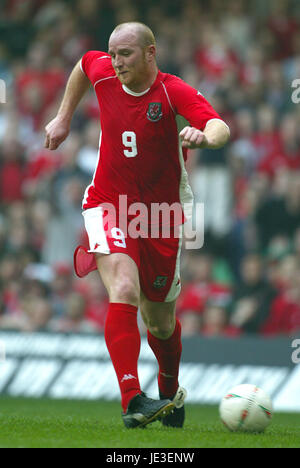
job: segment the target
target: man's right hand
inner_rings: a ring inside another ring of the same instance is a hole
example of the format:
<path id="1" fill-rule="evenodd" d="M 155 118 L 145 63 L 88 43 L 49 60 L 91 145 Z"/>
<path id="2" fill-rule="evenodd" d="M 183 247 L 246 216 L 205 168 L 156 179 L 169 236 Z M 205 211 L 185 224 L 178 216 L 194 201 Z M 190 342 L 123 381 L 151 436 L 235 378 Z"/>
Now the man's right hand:
<path id="1" fill-rule="evenodd" d="M 68 135 L 70 130 L 70 126 L 65 123 L 58 115 L 45 127 L 46 136 L 44 145 L 46 149 L 52 150 L 56 150 L 62 142 L 66 139 Z"/>

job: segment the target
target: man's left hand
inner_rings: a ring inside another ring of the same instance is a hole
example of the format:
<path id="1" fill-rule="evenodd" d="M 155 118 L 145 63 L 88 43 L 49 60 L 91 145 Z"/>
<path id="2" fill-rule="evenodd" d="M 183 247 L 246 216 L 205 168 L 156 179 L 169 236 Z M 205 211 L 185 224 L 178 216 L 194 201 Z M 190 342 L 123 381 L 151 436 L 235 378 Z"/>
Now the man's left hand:
<path id="1" fill-rule="evenodd" d="M 203 148 L 207 147 L 208 143 L 207 139 L 205 135 L 201 130 L 194 128 L 195 127 L 186 126 L 186 127 L 182 129 L 179 135 L 182 142 L 182 146 L 186 148 L 192 149 L 197 148 Z"/>

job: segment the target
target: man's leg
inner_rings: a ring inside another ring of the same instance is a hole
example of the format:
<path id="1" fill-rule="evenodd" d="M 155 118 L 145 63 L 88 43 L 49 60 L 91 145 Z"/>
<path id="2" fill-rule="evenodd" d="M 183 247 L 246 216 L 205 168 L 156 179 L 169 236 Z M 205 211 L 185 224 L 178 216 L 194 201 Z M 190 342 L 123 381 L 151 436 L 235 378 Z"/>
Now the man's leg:
<path id="1" fill-rule="evenodd" d="M 182 349 L 181 338 L 181 327 L 180 322 L 176 319 L 175 312 L 176 301 L 170 302 L 154 302 L 147 300 L 145 296 L 141 293 L 141 313 L 145 324 L 148 330 L 148 342 L 156 357 L 159 365 L 158 385 L 161 394 L 168 398 L 173 397 L 178 389 L 178 379 L 179 367 Z"/>
<path id="2" fill-rule="evenodd" d="M 181 326 L 175 315 L 175 309 L 176 301 L 170 302 L 152 302 L 148 300 L 141 293 L 141 310 L 144 321 L 148 329 L 148 342 L 156 357 L 159 365 L 158 383 L 160 399 L 169 398 L 174 403 L 175 407 L 174 411 L 162 419 L 163 425 L 173 427 L 182 428 L 184 423 L 185 417 L 184 400 L 186 396 L 186 390 L 179 386 L 178 379 L 180 359 L 182 350 L 181 337 Z"/>
<path id="3" fill-rule="evenodd" d="M 90 251 L 80 246 L 76 250 L 74 256 L 74 264 L 76 273 L 82 277 L 97 268 L 109 296 L 109 306 L 105 326 L 105 338 L 108 350 L 116 373 L 121 393 L 123 413 L 122 417 L 126 427 L 140 427 L 168 414 L 174 409 L 174 403 L 167 399 L 161 400 L 153 400 L 145 396 L 141 391 L 138 375 L 138 360 L 140 349 L 140 335 L 137 323 L 137 314 L 140 297 L 140 283 L 138 267 L 140 258 L 139 247 L 137 240 L 129 238 L 118 243 L 112 235 L 113 231 L 111 224 L 116 222 L 114 218 L 105 221 L 102 206 L 84 211 L 85 226 L 89 239 Z"/>
<path id="4" fill-rule="evenodd" d="M 114 253 L 107 255 L 97 254 L 96 260 L 98 269 L 104 284 L 108 292 L 110 302 L 105 327 L 105 338 L 108 350 L 117 376 L 122 398 L 122 407 L 125 413 L 127 409 L 129 402 L 135 395 L 141 393 L 140 385 L 138 375 L 137 366 L 140 349 L 140 336 L 137 324 L 137 314 L 139 298 L 139 283 L 138 270 L 135 263 L 128 255 L 119 253 Z"/>
<path id="5" fill-rule="evenodd" d="M 153 400 L 147 397 L 141 392 L 138 374 L 138 360 L 140 349 L 140 336 L 137 324 L 137 314 L 139 298 L 139 276 L 136 264 L 128 255 L 115 253 L 104 256 L 97 254 L 96 260 L 98 269 L 109 295 L 110 303 L 105 326 L 105 339 L 118 380 L 122 398 L 123 420 L 126 427 L 130 428 L 143 426 L 167 415 L 174 409 L 175 404 L 168 399 Z"/>

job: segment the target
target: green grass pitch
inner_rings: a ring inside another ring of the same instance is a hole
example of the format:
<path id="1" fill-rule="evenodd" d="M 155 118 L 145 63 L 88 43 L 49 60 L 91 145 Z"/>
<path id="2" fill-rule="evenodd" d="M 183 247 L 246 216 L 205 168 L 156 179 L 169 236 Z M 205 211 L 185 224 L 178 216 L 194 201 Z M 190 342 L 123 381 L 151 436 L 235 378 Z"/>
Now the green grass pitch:
<path id="1" fill-rule="evenodd" d="M 300 414 L 291 414 L 275 413 L 271 424 L 263 434 L 229 433 L 219 420 L 217 407 L 212 406 L 186 405 L 186 423 L 183 430 L 163 427 L 159 421 L 150 425 L 145 429 L 125 429 L 120 416 L 121 412 L 120 404 L 116 402 L 60 400 L 8 398 L 2 397 L 0 401 L 0 448 L 7 448 L 138 448 L 233 448 L 300 448 Z"/>

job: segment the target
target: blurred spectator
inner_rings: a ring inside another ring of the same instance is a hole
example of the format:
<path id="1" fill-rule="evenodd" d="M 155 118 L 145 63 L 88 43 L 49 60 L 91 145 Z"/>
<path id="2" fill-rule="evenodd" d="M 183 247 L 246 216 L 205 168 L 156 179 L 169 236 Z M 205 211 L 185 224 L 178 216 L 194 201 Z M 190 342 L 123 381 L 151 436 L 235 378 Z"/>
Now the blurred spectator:
<path id="1" fill-rule="evenodd" d="M 229 46 L 226 39 L 226 36 L 217 30 L 211 22 L 203 26 L 202 32 L 201 45 L 195 53 L 195 59 L 202 75 L 207 80 L 213 83 L 217 83 L 226 77 L 226 74 L 236 71 L 239 65 L 239 60 L 236 54 Z"/>
<path id="2" fill-rule="evenodd" d="M 249 14 L 249 10 L 247 7 L 247 3 L 243 0 L 230 0 L 227 4 L 227 6 L 222 23 L 223 34 L 227 39 L 229 45 L 238 55 L 242 59 L 244 51 L 250 43 L 253 36 L 254 29 L 253 18 Z"/>
<path id="3" fill-rule="evenodd" d="M 78 284 L 76 289 L 86 298 L 86 307 L 85 316 L 100 332 L 104 332 L 106 316 L 108 308 L 108 304 L 109 300 L 104 286 L 97 272 L 92 272 L 89 276 L 88 280 L 83 286 L 81 280 Z"/>
<path id="4" fill-rule="evenodd" d="M 0 148 L 0 202 L 8 204 L 23 199 L 23 194 L 22 187 L 24 175 L 24 158 L 23 149 L 20 143 L 16 139 L 10 138 L 4 138 L 1 143 Z"/>
<path id="5" fill-rule="evenodd" d="M 38 131 L 43 120 L 43 116 L 47 109 L 55 100 L 57 96 L 61 91 L 66 81 L 65 71 L 58 65 L 53 63 L 47 45 L 41 42 L 33 42 L 28 51 L 27 58 L 26 69 L 19 71 L 16 81 L 16 88 L 18 107 L 21 114 L 25 117 L 31 117 L 33 126 Z"/>
<path id="6" fill-rule="evenodd" d="M 97 101 L 91 88 L 78 106 L 68 139 L 57 152 L 43 150 L 44 127 L 56 113 L 69 72 L 84 53 L 92 49 L 107 50 L 108 36 L 119 21 L 137 20 L 148 23 L 154 30 L 157 40 L 159 66 L 163 71 L 179 75 L 209 99 L 231 128 L 231 142 L 219 151 L 189 151 L 187 166 L 196 202 L 205 203 L 205 245 L 200 254 L 183 252 L 182 272 L 183 290 L 178 302 L 178 311 L 185 335 L 204 333 L 209 336 L 260 332 L 266 318 L 265 334 L 296 333 L 299 328 L 298 263 L 300 259 L 300 111 L 291 98 L 293 80 L 300 76 L 300 20 L 298 0 L 278 0 L 237 0 L 205 2 L 201 0 L 122 1 L 70 0 L 14 0 L 1 2 L 0 35 L 0 78 L 6 81 L 8 102 L 0 108 L 0 326 L 30 331 L 50 329 L 65 331 L 103 331 L 108 300 L 106 291 L 97 273 L 79 281 L 73 275 L 73 251 L 78 242 L 86 242 L 81 213 L 81 202 L 85 188 L 91 181 L 98 154 L 100 128 Z M 233 282 L 233 301 L 230 315 L 228 307 L 231 298 Z M 257 252 L 255 256 L 247 254 L 250 250 Z M 271 300 L 274 289 L 276 300 Z"/>
<path id="7" fill-rule="evenodd" d="M 292 239 L 296 231 L 300 226 L 300 172 L 294 172 L 278 171 L 273 186 L 273 190 L 268 198 L 265 199 L 257 209 L 255 217 L 259 235 L 260 245 L 264 250 L 269 244 L 274 236 L 285 235 Z"/>
<path id="8" fill-rule="evenodd" d="M 12 315 L 5 315 L 0 318 L 0 327 L 4 329 L 16 330 L 24 332 L 50 331 L 49 327 L 49 323 L 51 319 L 52 313 L 51 307 L 49 303 L 46 299 L 38 297 L 29 297 L 26 299 L 24 299 L 22 306 L 22 313 L 20 316 Z"/>
<path id="9" fill-rule="evenodd" d="M 287 248 L 286 250 L 282 250 L 278 259 L 275 266 L 275 270 L 272 279 L 273 285 L 275 286 L 278 293 L 281 293 L 288 289 L 297 275 L 298 266 L 299 266 L 300 257 L 298 256 Z"/>
<path id="10" fill-rule="evenodd" d="M 237 172 L 243 174 L 246 179 L 252 174 L 255 169 L 258 155 L 253 139 L 254 131 L 254 114 L 248 109 L 242 109 L 236 112 L 236 128 L 235 126 L 236 137 L 230 146 L 229 154 L 233 172 Z"/>
<path id="11" fill-rule="evenodd" d="M 216 337 L 220 336 L 233 338 L 241 334 L 241 330 L 233 325 L 229 323 L 229 319 L 228 308 L 212 301 L 208 301 L 203 312 L 201 327 L 200 332 L 203 335 L 209 337 Z"/>
<path id="12" fill-rule="evenodd" d="M 289 256 L 283 260 L 281 278 L 281 292 L 277 297 L 272 305 L 269 317 L 263 327 L 262 332 L 267 335 L 279 335 L 283 334 L 288 335 L 297 335 L 300 330 L 300 258 L 296 256 Z"/>
<path id="13" fill-rule="evenodd" d="M 99 144 L 99 139 L 100 133 L 99 122 L 91 120 L 87 126 L 85 130 L 84 139 L 84 144 L 78 153 L 78 157 L 77 159 L 79 168 L 86 174 L 91 177 L 94 173 L 98 158 Z"/>
<path id="14" fill-rule="evenodd" d="M 298 257 L 300 260 L 300 228 L 297 228 L 295 233 L 294 236 L 293 242 L 294 244 L 294 249 L 295 253 Z"/>
<path id="15" fill-rule="evenodd" d="M 283 169 L 296 170 L 300 170 L 300 139 L 295 115 L 291 114 L 286 114 L 281 121 L 279 131 L 279 139 L 276 148 L 266 153 L 264 157 L 260 161 L 258 165 L 258 170 L 266 174 L 269 178 L 274 179 L 277 172 Z"/>
<path id="16" fill-rule="evenodd" d="M 272 302 L 276 296 L 276 292 L 265 278 L 264 266 L 262 260 L 259 255 L 253 254 L 249 254 L 244 259 L 242 263 L 242 283 L 236 287 L 232 297 L 231 310 L 229 324 L 242 332 L 249 333 L 259 332 L 261 327 L 267 319 Z"/>
<path id="17" fill-rule="evenodd" d="M 185 310 L 184 313 L 180 314 L 180 319 L 182 330 L 182 334 L 186 337 L 199 335 L 201 332 L 201 326 L 202 324 L 201 317 L 196 311 L 190 310 Z"/>
<path id="18" fill-rule="evenodd" d="M 212 256 L 208 253 L 202 253 L 200 254 L 191 256 L 189 263 L 190 280 L 184 286 L 178 301 L 178 315 L 182 323 L 183 334 L 190 334 L 194 325 L 199 331 L 202 326 L 202 316 L 209 301 L 213 301 L 217 307 L 227 307 L 231 297 L 231 292 L 228 285 L 217 282 L 213 276 L 213 269 L 214 261 Z"/>
<path id="19" fill-rule="evenodd" d="M 65 315 L 60 318 L 52 320 L 49 325 L 52 331 L 59 332 L 85 333 L 90 332 L 97 332 L 97 327 L 93 323 L 85 319 L 85 309 L 86 305 L 85 300 L 83 296 L 77 293 L 73 292 L 68 297 L 66 301 L 66 308 Z"/>
<path id="20" fill-rule="evenodd" d="M 259 161 L 263 159 L 266 155 L 271 154 L 276 150 L 279 145 L 279 133 L 276 120 L 277 118 L 276 110 L 271 106 L 265 102 L 266 103 L 259 103 L 256 109 L 256 130 L 253 136 L 253 140 L 257 154 L 257 160 Z"/>
<path id="21" fill-rule="evenodd" d="M 52 315 L 52 309 L 50 303 L 46 299 L 42 298 L 36 298 L 32 297 L 27 302 L 26 300 L 24 305 L 25 319 L 23 327 L 23 331 L 33 332 L 38 331 L 49 331 L 49 323 L 51 319 Z"/>
<path id="22" fill-rule="evenodd" d="M 290 2 L 283 0 L 278 0 L 274 2 L 271 2 L 271 10 L 270 15 L 267 21 L 267 26 L 272 34 L 274 41 L 275 50 L 276 52 L 274 58 L 280 60 L 293 54 L 293 43 L 294 37 L 299 30 L 299 24 L 296 18 L 291 13 L 289 9 L 290 5 Z"/>
<path id="23" fill-rule="evenodd" d="M 51 301 L 54 313 L 55 318 L 64 316 L 66 312 L 66 303 L 68 298 L 72 292 L 73 288 L 73 272 L 71 266 L 67 263 L 56 263 L 53 268 L 54 272 L 54 276 L 51 283 Z"/>

